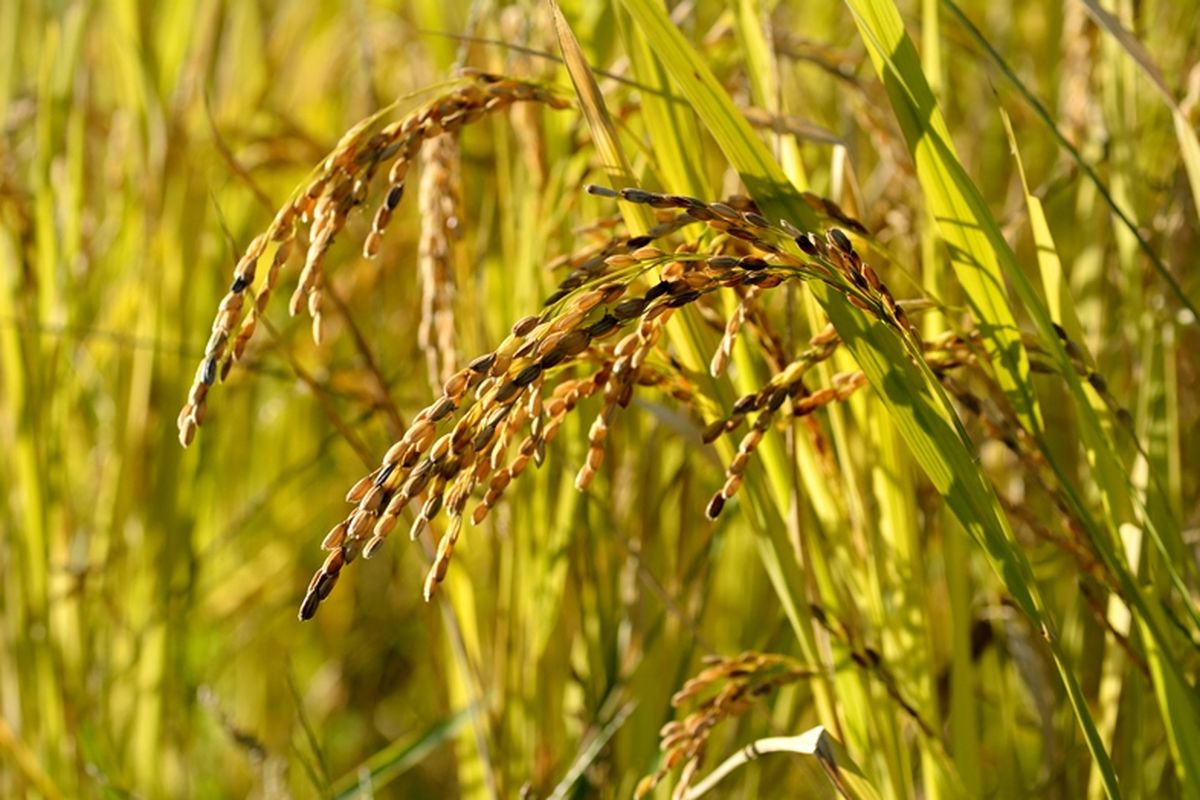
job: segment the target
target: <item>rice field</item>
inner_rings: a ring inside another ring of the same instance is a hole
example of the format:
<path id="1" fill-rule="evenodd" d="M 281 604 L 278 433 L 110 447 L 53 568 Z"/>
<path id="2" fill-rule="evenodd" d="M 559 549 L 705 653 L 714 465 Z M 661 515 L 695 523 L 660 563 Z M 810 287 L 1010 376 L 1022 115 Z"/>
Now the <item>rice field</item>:
<path id="1" fill-rule="evenodd" d="M 12 0 L 0 6 L 0 738 L 2 798 L 324 798 L 423 797 L 1200 798 L 1200 319 L 1200 138 L 1200 5 L 1102 0 L 1006 5 L 967 0 L 497 2 Z"/>

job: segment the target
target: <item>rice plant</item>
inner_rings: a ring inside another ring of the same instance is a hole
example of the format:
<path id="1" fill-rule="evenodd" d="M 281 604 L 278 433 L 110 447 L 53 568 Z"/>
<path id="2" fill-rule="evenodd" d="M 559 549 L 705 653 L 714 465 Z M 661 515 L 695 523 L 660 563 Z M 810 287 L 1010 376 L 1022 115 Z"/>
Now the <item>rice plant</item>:
<path id="1" fill-rule="evenodd" d="M 607 2 L 349 4 L 9 5 L 2 22 L 0 209 L 3 484 L 0 691 L 0 790 L 5 796 L 522 797 L 1200 797 L 1200 647 L 1195 384 L 1199 73 L 1195 4 L 1037 4 L 1008 13 L 982 3 L 847 0 L 844 4 Z"/>

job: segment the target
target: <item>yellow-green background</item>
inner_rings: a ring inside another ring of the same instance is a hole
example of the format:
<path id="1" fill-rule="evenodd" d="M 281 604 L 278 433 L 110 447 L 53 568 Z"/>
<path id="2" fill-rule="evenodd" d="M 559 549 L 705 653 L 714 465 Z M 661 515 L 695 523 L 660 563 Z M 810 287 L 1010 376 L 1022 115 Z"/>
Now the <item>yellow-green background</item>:
<path id="1" fill-rule="evenodd" d="M 399 536 L 372 562 L 352 566 L 313 624 L 294 617 L 325 531 L 346 512 L 341 496 L 395 436 L 389 408 L 408 420 L 432 398 L 416 342 L 418 213 L 412 186 L 374 263 L 357 255 L 367 220 L 356 218 L 330 255 L 330 274 L 390 391 L 384 403 L 342 313 L 330 310 L 329 344 L 318 349 L 278 300 L 245 365 L 212 392 L 210 416 L 190 450 L 177 445 L 175 420 L 238 254 L 348 126 L 399 97 L 397 116 L 420 102 L 408 93 L 448 81 L 459 43 L 432 31 L 465 32 L 558 54 L 544 3 L 387 2 L 2 2 L 0 15 L 0 795 L 7 797 L 320 797 L 375 784 L 375 797 L 547 796 L 579 767 L 563 796 L 624 797 L 657 763 L 657 729 L 672 716 L 667 702 L 708 653 L 798 650 L 738 502 L 712 525 L 702 509 L 722 478 L 714 451 L 700 446 L 686 411 L 651 392 L 618 417 L 601 476 L 585 496 L 571 486 L 586 449 L 589 404 L 483 527 L 466 531 L 439 601 L 421 602 L 425 554 Z M 1099 788 L 1075 720 L 1037 638 L 904 451 L 867 391 L 837 421 L 840 471 L 815 498 L 794 472 L 795 503 L 778 511 L 808 533 L 844 591 L 826 599 L 889 664 L 904 694 L 934 722 L 939 743 L 924 742 L 882 685 L 841 654 L 838 698 L 854 755 L 883 796 L 1076 796 Z M 1197 327 L 1071 160 L 962 27 L 935 3 L 900 2 L 964 164 L 1039 287 L 1024 199 L 999 112 L 1009 111 L 1031 186 L 1041 195 L 1091 353 L 1146 444 L 1178 537 L 1169 544 L 1196 602 Z M 791 176 L 852 207 L 896 257 L 884 276 L 898 296 L 963 301 L 934 238 L 909 154 L 849 8 L 837 2 L 697 2 L 680 25 L 739 104 L 765 106 L 828 130 L 841 144 L 766 136 Z M 1082 17 L 1082 3 L 968 3 L 963 8 L 1125 206 L 1191 298 L 1197 298 L 1197 212 L 1170 112 L 1127 50 Z M 463 138 L 465 198 L 458 325 L 462 355 L 482 353 L 554 286 L 547 262 L 579 245 L 571 229 L 616 209 L 580 191 L 603 176 L 577 112 L 521 111 L 482 123 Z M 1182 795 L 1148 679 L 1122 656 L 1080 594 L 1077 567 L 1060 549 L 1027 533 L 1021 539 L 1088 700 L 1129 797 Z M 738 188 L 718 148 L 682 110 L 670 165 L 650 145 L 637 89 L 600 78 L 636 176 L 656 187 L 680 172 L 713 199 Z M 1194 130 L 1200 82 L 1200 9 L 1193 1 L 1107 4 L 1144 43 Z M 796 733 L 822 720 L 805 684 L 782 691 L 713 736 L 710 765 L 757 736 Z M 566 15 L 593 66 L 621 70 L 635 26 L 616 6 L 564 2 Z M 774 756 L 740 771 L 723 789 L 735 796 L 831 796 L 819 768 L 798 757 Z M 1048 430 L 1090 504 L 1099 507 L 1066 391 L 1036 377 Z M 467 63 L 571 87 L 554 62 L 495 44 L 475 44 Z M 1014 497 L 1032 477 L 1001 448 L 982 445 L 980 470 Z M 1173 656 L 1194 686 L 1198 647 L 1182 635 Z M 778 304 L 780 327 L 797 344 L 806 331 Z M 1058 513 L 1040 496 L 1032 512 L 1060 531 Z M 880 519 L 909 519 L 914 538 L 895 537 Z M 1149 596 L 1165 590 L 1160 575 L 1143 572 Z"/>

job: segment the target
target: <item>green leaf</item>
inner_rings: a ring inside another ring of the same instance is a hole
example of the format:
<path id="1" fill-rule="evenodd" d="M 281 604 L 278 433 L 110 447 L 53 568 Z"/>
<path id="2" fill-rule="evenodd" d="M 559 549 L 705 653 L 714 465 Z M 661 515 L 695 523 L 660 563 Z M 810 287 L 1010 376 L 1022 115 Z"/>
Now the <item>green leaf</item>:
<path id="1" fill-rule="evenodd" d="M 595 147 L 601 158 L 604 170 L 615 188 L 623 188 L 636 184 L 631 168 L 620 145 L 616 130 L 587 60 L 575 36 L 555 0 L 546 0 L 552 12 L 554 28 L 564 59 L 564 64 L 573 83 L 579 103 L 593 137 Z M 652 227 L 654 220 L 647 206 L 619 201 L 623 217 L 633 233 L 643 233 Z"/>
<path id="2" fill-rule="evenodd" d="M 1200 312 L 1158 254 L 1143 235 L 1136 222 L 1125 209 L 1120 206 L 1106 185 L 1078 149 L 1059 129 L 1049 111 L 1025 85 L 987 39 L 952 0 L 942 0 L 943 4 L 959 22 L 969 36 L 988 56 L 1033 110 L 1036 116 L 1049 130 L 1099 192 L 1101 196 L 1127 231 L 1134 237 L 1143 253 L 1148 257 L 1156 270 L 1183 306 L 1191 311 L 1193 324 L 1200 324 Z M 1200 153 L 1195 153 L 1197 147 L 1193 145 L 1190 149 L 1184 146 L 1186 162 L 1190 177 L 1194 169 L 1200 172 Z M 1193 191 L 1194 197 L 1197 181 L 1193 178 Z M 1176 118 L 1177 127 L 1180 121 Z"/>
<path id="3" fill-rule="evenodd" d="M 893 4 L 849 0 L 849 5 L 913 156 L 924 197 L 950 254 L 950 261 L 980 329 L 998 381 L 1024 426 L 1033 433 L 1042 430 L 1041 416 L 1031 383 L 1028 359 L 1005 290 L 1004 277 L 1019 269 L 1016 259 L 982 197 L 959 162 L 950 134 L 921 68 L 919 57 Z"/>
<path id="4" fill-rule="evenodd" d="M 382 749 L 353 771 L 345 775 L 334 784 L 334 800 L 348 800 L 359 797 L 371 797 L 371 793 L 388 785 L 418 764 L 440 746 L 451 741 L 467 723 L 476 710 L 470 706 L 460 710 L 412 740 L 399 740 Z"/>
<path id="5" fill-rule="evenodd" d="M 855 311 L 844 298 L 820 284 L 811 283 L 813 291 L 891 415 L 913 455 L 971 536 L 982 546 L 992 566 L 1023 612 L 1045 633 L 1064 686 L 1093 755 L 1103 772 L 1110 795 L 1119 796 L 1116 778 L 1078 684 L 1044 614 L 1028 562 L 1016 542 L 994 494 L 975 464 L 964 434 L 941 388 L 914 364 L 895 332 Z M 765 213 L 773 217 L 784 216 L 799 226 L 815 229 L 815 219 L 791 189 L 778 166 L 697 53 L 656 3 L 646 0 L 622 0 L 639 26 L 658 46 L 657 53 L 675 81 L 676 87 L 690 102 Z M 1009 381 L 1019 400 L 1032 390 L 1020 380 L 1027 376 L 1027 363 L 1021 372 L 1022 350 L 1000 353 L 1010 368 Z M 978 287 L 990 297 L 997 315 L 1011 314 L 998 286 Z M 994 324 L 990 335 L 1002 341 L 1017 334 Z M 1025 414 L 1037 413 L 1030 395 Z M 962 213 L 976 209 L 954 207 Z"/>

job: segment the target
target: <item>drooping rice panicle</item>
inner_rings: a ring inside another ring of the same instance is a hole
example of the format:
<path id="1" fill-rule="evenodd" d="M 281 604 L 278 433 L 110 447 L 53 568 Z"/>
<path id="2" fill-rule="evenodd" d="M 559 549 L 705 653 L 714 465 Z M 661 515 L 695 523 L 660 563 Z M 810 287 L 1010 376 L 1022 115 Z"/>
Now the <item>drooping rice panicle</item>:
<path id="1" fill-rule="evenodd" d="M 332 588 L 341 569 L 360 553 L 376 554 L 410 503 L 423 497 L 409 530 L 415 539 L 443 509 L 450 520 L 424 584 L 427 600 L 445 575 L 462 530 L 462 514 L 469 497 L 478 489 L 484 496 L 471 515 L 474 522 L 482 521 L 510 483 L 541 455 L 566 415 L 585 397 L 602 392 L 603 403 L 589 431 L 587 455 L 576 477 L 576 488 L 586 490 L 602 463 L 608 431 L 618 410 L 628 405 L 650 355 L 659 346 L 662 327 L 675 310 L 702 305 L 721 287 L 738 289 L 751 297 L 790 281 L 818 279 L 846 293 L 853 303 L 911 334 L 905 313 L 837 228 L 823 241 L 770 225 L 744 197 L 716 203 L 631 189 L 618 192 L 590 186 L 590 192 L 645 203 L 659 210 L 681 209 L 648 235 L 613 239 L 601 250 L 608 255 L 580 260 L 549 297 L 542 312 L 519 320 L 496 349 L 479 357 L 444 381 L 441 398 L 418 414 L 406 435 L 391 447 L 378 468 L 355 485 L 346 498 L 357 505 L 334 540 L 340 557 L 330 556 L 314 578 L 301 606 L 301 618 L 309 618 Z M 834 385 L 809 392 L 801 380 L 808 366 L 827 357 L 836 340 L 826 335 L 814 339 L 814 350 L 781 371 L 760 394 L 741 398 L 724 426 L 731 430 L 750 411 L 759 414 L 727 470 L 725 484 L 708 506 L 712 518 L 740 486 L 746 463 L 786 399 L 798 417 L 845 397 L 866 383 L 861 373 L 835 376 Z M 690 222 L 702 222 L 743 255 L 698 252 L 695 242 L 685 242 L 668 253 L 655 242 L 679 231 Z M 520 429 L 529 428 L 508 466 L 500 467 Z M 657 268 L 657 280 L 639 295 L 631 291 Z M 570 372 L 589 364 L 594 371 L 590 378 L 573 377 Z M 632 327 L 610 350 L 602 342 Z M 547 402 L 542 394 L 561 380 L 565 390 L 552 389 Z"/>
<path id="2" fill-rule="evenodd" d="M 431 385 L 436 388 L 449 378 L 455 367 L 457 356 L 454 307 L 456 291 L 453 265 L 455 241 L 461 234 L 461 192 L 459 170 L 459 148 L 454 135 L 443 135 L 426 143 L 422 151 L 422 174 L 419 195 L 419 207 L 422 224 L 418 258 L 418 270 L 422 293 L 421 318 L 418 328 L 418 343 L 425 355 Z"/>
<path id="3" fill-rule="evenodd" d="M 520 102 L 534 102 L 557 110 L 568 106 L 567 100 L 542 86 L 477 71 L 466 73 L 471 80 L 399 121 L 384 124 L 382 114 L 374 115 L 355 126 L 343 137 L 306 184 L 277 214 L 266 232 L 256 237 L 236 266 L 232 283 L 218 310 L 204 356 L 177 421 L 181 444 L 189 445 L 205 417 L 208 393 L 219 376 L 223 380 L 234 362 L 241 358 L 298 238 L 307 239 L 304 264 L 288 309 L 293 316 L 306 308 L 313 320 L 313 339 L 320 344 L 323 334 L 324 261 L 335 239 L 344 228 L 352 211 L 367 201 L 376 173 L 388 167 L 388 186 L 362 248 L 368 259 L 378 254 L 384 232 L 403 195 L 408 168 L 424 144 Z M 259 261 L 271 253 L 268 275 L 255 295 L 254 284 Z M 248 315 L 242 316 L 247 291 L 255 297 Z"/>
<path id="4" fill-rule="evenodd" d="M 671 697 L 672 707 L 679 708 L 693 701 L 697 701 L 694 709 L 682 719 L 669 722 L 659 732 L 662 763 L 656 772 L 643 778 L 636 787 L 635 798 L 646 797 L 674 769 L 684 766 L 675 791 L 676 796 L 683 796 L 704 757 L 709 739 L 714 729 L 723 722 L 745 714 L 758 699 L 785 685 L 813 677 L 817 672 L 789 657 L 775 654 L 747 652 L 732 658 L 710 657 L 704 660 L 705 668 Z"/>

